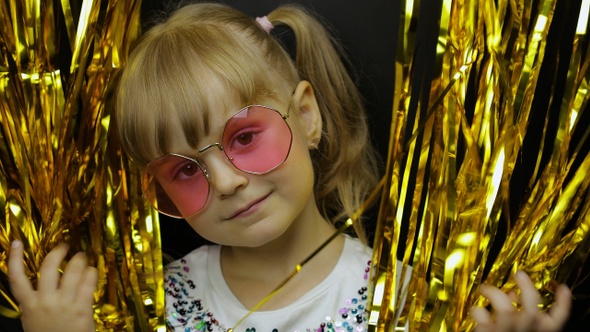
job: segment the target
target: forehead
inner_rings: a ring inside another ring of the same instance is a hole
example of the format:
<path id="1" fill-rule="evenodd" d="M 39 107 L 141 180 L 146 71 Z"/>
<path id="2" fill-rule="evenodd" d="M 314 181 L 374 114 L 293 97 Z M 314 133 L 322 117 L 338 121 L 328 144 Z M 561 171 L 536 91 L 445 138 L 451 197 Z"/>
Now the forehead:
<path id="1" fill-rule="evenodd" d="M 204 99 L 199 106 L 186 111 L 187 116 L 177 116 L 171 119 L 170 127 L 167 130 L 170 136 L 170 141 L 162 153 L 169 153 L 188 152 L 197 150 L 202 143 L 209 141 L 213 138 L 220 136 L 227 121 L 230 117 L 243 107 L 244 102 L 240 100 L 238 93 L 229 89 L 216 79 L 211 79 L 207 88 L 208 92 L 203 95 Z"/>
<path id="2" fill-rule="evenodd" d="M 169 131 L 172 134 L 166 153 L 174 153 L 186 155 L 192 155 L 205 146 L 213 143 L 220 142 L 229 119 L 237 114 L 247 106 L 257 104 L 266 106 L 279 111 L 281 113 L 286 113 L 289 102 L 288 97 L 284 98 L 279 98 L 278 96 L 259 98 L 246 102 L 241 100 L 238 93 L 223 87 L 218 82 L 209 86 L 214 92 L 208 94 L 202 109 L 193 111 L 193 117 L 190 126 L 183 124 L 178 118 L 173 122 Z M 186 127 L 193 128 L 187 131 Z"/>

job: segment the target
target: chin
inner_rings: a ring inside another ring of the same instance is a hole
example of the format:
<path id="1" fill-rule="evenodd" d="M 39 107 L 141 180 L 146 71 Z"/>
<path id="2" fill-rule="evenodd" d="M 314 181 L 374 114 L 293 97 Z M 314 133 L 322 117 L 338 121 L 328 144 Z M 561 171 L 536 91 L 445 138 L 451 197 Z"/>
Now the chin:
<path id="1" fill-rule="evenodd" d="M 222 245 L 235 247 L 254 248 L 260 248 L 278 241 L 282 241 L 282 235 L 286 232 L 288 228 L 280 229 L 275 228 L 277 227 L 262 227 L 257 229 L 250 229 L 239 236 L 235 236 L 231 239 L 223 239 L 226 241 L 221 241 L 215 242 Z"/>

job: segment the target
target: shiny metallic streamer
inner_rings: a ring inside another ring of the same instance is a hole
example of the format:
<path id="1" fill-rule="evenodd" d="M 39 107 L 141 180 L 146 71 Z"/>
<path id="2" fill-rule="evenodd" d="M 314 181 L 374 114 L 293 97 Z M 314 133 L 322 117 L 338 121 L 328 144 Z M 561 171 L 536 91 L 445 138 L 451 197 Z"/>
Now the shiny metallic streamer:
<path id="1" fill-rule="evenodd" d="M 433 2 L 401 1 L 396 64 L 394 101 L 385 189 L 382 197 L 374 246 L 374 266 L 371 279 L 373 305 L 369 317 L 371 331 L 403 330 L 406 323 L 412 331 L 467 331 L 475 328 L 467 313 L 472 304 L 487 305 L 477 292 L 478 285 L 485 282 L 509 291 L 515 287 L 510 277 L 518 268 L 527 271 L 541 292 L 545 308 L 552 304 L 555 285 L 577 276 L 590 251 L 590 181 L 587 176 L 590 165 L 590 155 L 581 148 L 590 135 L 590 126 L 579 121 L 588 108 L 590 73 L 589 19 L 590 0 L 581 0 L 575 19 L 576 29 L 572 36 L 571 57 L 556 60 L 567 65 L 567 76 L 562 80 L 553 73 L 549 106 L 560 110 L 555 122 L 547 109 L 537 159 L 525 162 L 535 167 L 527 186 L 515 192 L 510 186 L 515 167 L 521 161 L 523 144 L 533 112 L 543 112 L 533 107 L 541 69 L 546 52 L 548 33 L 554 22 L 557 0 L 524 1 L 446 0 Z M 510 206 L 510 194 L 525 197 L 521 206 Z M 409 280 L 405 285 L 395 278 L 398 263 L 402 269 L 402 280 Z M 500 238 L 498 231 L 503 222 L 507 224 L 506 238 Z M 564 87 L 563 97 L 552 96 L 557 86 Z M 579 145 L 573 145 L 572 136 L 580 133 Z M 491 251 L 494 243 L 500 247 L 496 256 Z"/>
<path id="2" fill-rule="evenodd" d="M 99 269 L 99 284 L 95 296 L 95 320 L 99 331 L 164 330 L 164 291 L 158 217 L 142 200 L 140 188 L 140 173 L 123 157 L 111 119 L 112 109 L 111 98 L 118 73 L 125 61 L 132 43 L 139 35 L 140 1 L 66 1 L 21 0 L 0 3 L 0 46 L 2 58 L 0 64 L 0 164 L 0 203 L 3 212 L 0 221 L 0 290 L 4 299 L 13 308 L 1 307 L 0 314 L 10 317 L 18 317 L 18 307 L 11 298 L 7 281 L 6 257 L 12 241 L 18 239 L 24 243 L 26 271 L 34 283 L 43 258 L 58 242 L 68 242 L 72 253 L 83 249 L 88 254 L 90 263 Z"/>

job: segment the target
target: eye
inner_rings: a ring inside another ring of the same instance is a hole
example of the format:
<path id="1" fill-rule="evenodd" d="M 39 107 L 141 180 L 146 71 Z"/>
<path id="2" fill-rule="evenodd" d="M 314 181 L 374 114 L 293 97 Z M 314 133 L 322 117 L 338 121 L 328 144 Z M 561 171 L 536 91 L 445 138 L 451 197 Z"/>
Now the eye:
<path id="1" fill-rule="evenodd" d="M 187 161 L 178 165 L 174 169 L 172 173 L 172 179 L 175 181 L 185 181 L 190 179 L 200 174 L 200 169 L 195 162 Z"/>
<path id="2" fill-rule="evenodd" d="M 256 147 L 261 139 L 263 132 L 262 128 L 247 128 L 241 130 L 237 133 L 233 135 L 232 139 L 230 140 L 229 149 L 230 151 L 239 152 L 247 152 Z"/>
<path id="3" fill-rule="evenodd" d="M 254 138 L 254 134 L 251 132 L 245 132 L 247 133 L 242 133 L 236 137 L 236 141 L 238 144 L 245 145 L 251 143 Z"/>

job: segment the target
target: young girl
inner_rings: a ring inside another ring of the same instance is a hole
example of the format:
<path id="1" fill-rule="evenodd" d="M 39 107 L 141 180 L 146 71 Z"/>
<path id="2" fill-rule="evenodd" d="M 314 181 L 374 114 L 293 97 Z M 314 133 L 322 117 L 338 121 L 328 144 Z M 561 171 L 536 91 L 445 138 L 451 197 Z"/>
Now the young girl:
<path id="1" fill-rule="evenodd" d="M 355 212 L 376 182 L 375 155 L 369 144 L 367 125 L 360 96 L 339 58 L 339 52 L 321 24 L 305 11 L 293 6 L 281 6 L 266 17 L 255 20 L 225 6 L 216 4 L 192 4 L 179 9 L 168 19 L 147 32 L 133 52 L 122 76 L 117 97 L 117 121 L 123 144 L 131 158 L 146 169 L 143 187 L 146 198 L 163 214 L 186 219 L 195 231 L 216 245 L 203 246 L 167 266 L 165 283 L 168 327 L 175 331 L 303 331 L 364 331 L 367 327 L 367 275 L 372 251 L 365 245 L 361 224 L 353 225 L 361 240 L 340 234 L 316 255 L 273 297 L 258 307 L 261 300 L 278 286 L 294 268 L 334 234 L 337 225 Z M 95 269 L 86 266 L 84 255 L 76 255 L 68 264 L 61 279 L 57 270 L 67 251 L 64 246 L 57 246 L 44 261 L 37 290 L 27 281 L 22 264 L 22 245 L 16 241 L 10 254 L 10 275 L 13 292 L 21 307 L 25 331 L 90 331 L 94 329 L 92 318 L 92 293 L 97 279 Z M 474 315 L 484 329 L 532 327 L 543 321 L 543 331 L 558 331 L 568 316 L 569 292 L 562 290 L 551 314 L 540 314 L 537 308 L 538 294 L 527 277 L 520 276 L 522 311 L 516 312 L 509 296 L 496 289 L 482 289 L 499 311 L 511 319 L 492 319 L 488 311 L 475 311 Z M 295 34 L 297 59 L 292 59 L 271 31 L 278 26 L 286 26 Z"/>

